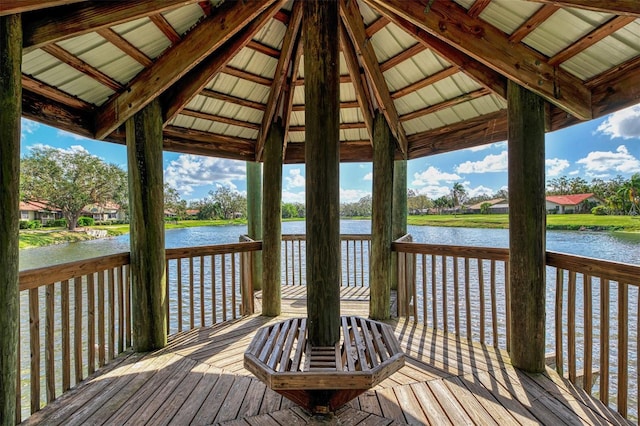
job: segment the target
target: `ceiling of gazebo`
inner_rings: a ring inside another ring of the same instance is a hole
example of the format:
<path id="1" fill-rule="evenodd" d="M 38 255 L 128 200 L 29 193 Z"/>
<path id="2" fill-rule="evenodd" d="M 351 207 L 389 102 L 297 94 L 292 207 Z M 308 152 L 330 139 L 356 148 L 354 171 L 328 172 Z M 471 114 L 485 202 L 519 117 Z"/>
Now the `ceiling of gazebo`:
<path id="1" fill-rule="evenodd" d="M 165 149 L 170 150 L 244 160 L 260 160 L 269 124 L 280 118 L 285 126 L 285 162 L 304 162 L 304 78 L 301 4 L 292 0 L 199 1 L 195 0 L 84 1 L 80 0 L 1 0 L 0 14 L 23 13 L 23 116 L 85 136 L 123 143 L 125 121 L 157 97 L 163 108 Z M 506 139 L 506 88 L 508 78 L 528 88 L 549 101 L 547 129 L 553 130 L 601 116 L 640 102 L 640 2 L 633 0 L 342 0 L 340 4 L 341 82 L 341 161 L 371 161 L 371 116 L 382 110 L 398 141 L 398 152 L 414 158 Z"/>

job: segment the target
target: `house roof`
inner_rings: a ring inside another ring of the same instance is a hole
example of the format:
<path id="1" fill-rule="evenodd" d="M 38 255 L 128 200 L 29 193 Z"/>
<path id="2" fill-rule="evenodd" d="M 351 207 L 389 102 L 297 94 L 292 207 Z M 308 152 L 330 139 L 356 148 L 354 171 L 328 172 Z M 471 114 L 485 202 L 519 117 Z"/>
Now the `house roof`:
<path id="1" fill-rule="evenodd" d="M 304 114 L 304 55 L 301 26 L 302 2 L 295 0 L 171 0 L 128 3 L 74 0 L 45 0 L 39 1 L 3 0 L 0 4 L 0 15 L 22 13 L 23 29 L 23 116 L 84 136 L 124 143 L 123 123 L 155 98 L 161 101 L 164 123 L 164 148 L 168 150 L 261 162 L 265 138 L 271 123 L 280 118 L 286 126 L 284 162 L 304 162 L 305 119 Z M 377 109 L 383 112 L 398 141 L 397 154 L 415 158 L 507 139 L 506 87 L 508 79 L 528 88 L 549 101 L 549 130 L 554 130 L 604 115 L 640 102 L 640 2 L 573 0 L 436 0 L 341 0 L 340 9 L 341 58 L 340 63 L 341 161 L 371 161 L 371 117 Z"/>
<path id="2" fill-rule="evenodd" d="M 22 202 L 22 200 L 19 204 L 19 210 L 22 211 L 60 211 L 59 209 L 50 207 L 45 203 L 40 201 L 32 201 Z"/>
<path id="3" fill-rule="evenodd" d="M 568 206 L 573 205 L 577 205 L 590 198 L 595 196 L 593 193 L 585 193 L 583 194 L 559 195 L 546 196 L 546 200 L 549 202 L 556 203 L 556 204 Z"/>
<path id="4" fill-rule="evenodd" d="M 475 204 L 468 207 L 470 209 L 481 209 L 482 204 L 488 203 L 492 206 L 493 206 L 500 203 L 504 203 L 506 199 L 502 198 L 498 198 L 496 199 L 486 200 Z"/>

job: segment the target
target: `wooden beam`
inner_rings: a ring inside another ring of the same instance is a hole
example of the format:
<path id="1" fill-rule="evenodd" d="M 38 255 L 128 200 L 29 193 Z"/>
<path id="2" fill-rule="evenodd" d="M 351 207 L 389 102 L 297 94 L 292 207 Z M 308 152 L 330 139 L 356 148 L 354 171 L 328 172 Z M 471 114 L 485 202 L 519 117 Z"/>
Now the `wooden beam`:
<path id="1" fill-rule="evenodd" d="M 475 0 L 474 2 L 468 10 L 467 12 L 469 16 L 474 17 L 472 18 L 477 18 L 491 2 L 491 0 Z"/>
<path id="2" fill-rule="evenodd" d="M 164 149 L 170 151 L 215 157 L 246 161 L 255 161 L 255 144 L 253 140 L 233 137 L 194 130 L 181 128 L 176 126 L 166 126 L 164 130 Z"/>
<path id="3" fill-rule="evenodd" d="M 294 51 L 295 52 L 290 69 L 290 74 L 283 101 L 283 110 L 282 114 L 284 121 L 284 131 L 283 152 L 283 156 L 286 156 L 287 146 L 288 148 L 289 132 L 291 117 L 291 113 L 293 110 L 293 103 L 296 87 L 296 82 L 299 76 L 299 67 L 303 52 L 303 42 L 301 33 L 299 32 Z"/>
<path id="4" fill-rule="evenodd" d="M 22 77 L 22 88 L 38 94 L 43 97 L 42 102 L 47 99 L 52 100 L 72 108 L 89 112 L 93 111 L 94 106 L 65 92 L 23 74 Z"/>
<path id="5" fill-rule="evenodd" d="M 483 96 L 489 95 L 491 92 L 484 88 L 482 88 L 444 101 L 400 116 L 400 120 L 404 122 L 430 114 L 448 108 L 464 103 Z"/>
<path id="6" fill-rule="evenodd" d="M 343 23 L 340 23 L 340 40 L 342 47 L 342 51 L 355 91 L 357 103 L 363 116 L 370 140 L 373 142 L 373 107 L 369 101 L 369 97 L 367 91 L 358 61 L 357 56 Z M 340 107 L 342 108 L 342 102 Z"/>
<path id="7" fill-rule="evenodd" d="M 132 323 L 134 349 L 138 352 L 146 352 L 164 347 L 167 342 L 167 311 L 168 295 L 166 291 L 166 284 L 164 230 L 164 197 L 162 147 L 162 120 L 159 100 L 154 100 L 127 122 L 126 129 L 129 187 L 130 223 L 130 264 Z"/>
<path id="8" fill-rule="evenodd" d="M 261 103 L 248 100 L 234 96 L 215 91 L 210 89 L 204 89 L 198 93 L 199 95 L 226 102 L 241 106 L 250 108 L 255 109 L 260 111 L 264 111 L 266 107 L 265 105 Z"/>
<path id="9" fill-rule="evenodd" d="M 294 47 L 299 32 L 302 19 L 302 1 L 294 2 L 290 21 L 285 33 L 279 59 L 276 67 L 265 110 L 256 143 L 256 159 L 260 161 L 266 137 L 274 117 L 280 96 L 280 92 L 289 70 Z"/>
<path id="10" fill-rule="evenodd" d="M 452 2 L 433 2 L 427 14 L 422 6 L 416 2 L 408 2 L 401 0 L 366 0 L 364 2 L 382 6 L 434 36 L 469 55 L 513 81 L 525 87 L 581 119 L 591 119 L 591 93 L 580 80 L 562 69 L 551 66 L 544 56 L 521 44 L 511 44 L 503 32 L 481 20 L 473 18 L 466 14 L 464 9 Z"/>
<path id="11" fill-rule="evenodd" d="M 246 161 L 246 180 L 247 202 L 247 234 L 252 240 L 261 241 L 263 236 L 262 227 L 262 164 L 258 162 Z M 263 272 L 263 261 L 261 253 L 253 253 L 251 256 L 252 265 L 251 266 L 253 285 L 253 290 L 257 291 L 262 290 Z"/>
<path id="12" fill-rule="evenodd" d="M 270 87 L 272 84 L 272 80 L 268 78 L 239 69 L 228 65 L 223 68 L 222 72 L 229 75 L 261 85 Z"/>
<path id="13" fill-rule="evenodd" d="M 608 36 L 612 34 L 635 20 L 635 17 L 623 16 L 613 18 L 562 50 L 548 60 L 549 64 L 556 66 L 569 59 Z"/>
<path id="14" fill-rule="evenodd" d="M 283 0 L 278 0 L 263 12 L 255 19 L 227 42 L 219 49 L 205 59 L 195 67 L 184 77 L 179 80 L 162 95 L 163 113 L 164 124 L 171 121 L 198 93 L 202 93 L 205 87 L 216 75 L 222 71 L 238 52 L 242 50 L 262 27 L 280 8 Z"/>
<path id="15" fill-rule="evenodd" d="M 364 0 L 370 6 L 411 35 L 419 42 L 423 44 L 439 55 L 447 61 L 461 70 L 468 76 L 484 87 L 488 89 L 501 98 L 506 99 L 506 78 L 497 72 L 471 57 L 428 33 L 380 4 L 371 2 Z"/>
<path id="16" fill-rule="evenodd" d="M 36 10 L 55 7 L 80 2 L 87 0 L 3 0 L 0 4 L 0 16 L 12 14 L 24 13 Z"/>
<path id="17" fill-rule="evenodd" d="M 340 163 L 353 162 L 373 161 L 373 152 L 371 142 L 369 139 L 363 140 L 343 142 L 340 143 Z M 305 143 L 289 143 L 285 159 L 284 160 L 285 164 L 304 164 L 305 160 Z"/>
<path id="18" fill-rule="evenodd" d="M 636 104 L 640 103 L 640 56 L 617 67 L 618 72 L 612 73 L 607 73 L 606 76 L 601 76 L 597 78 L 598 84 L 594 86 L 592 95 L 593 101 L 594 116 L 599 117 Z"/>
<path id="19" fill-rule="evenodd" d="M 75 56 L 56 44 L 52 44 L 43 47 L 42 50 L 53 56 L 57 59 L 65 63 L 80 72 L 92 78 L 102 84 L 117 92 L 123 88 L 121 84 L 109 76 Z"/>
<path id="20" fill-rule="evenodd" d="M 0 271 L 0 354 L 0 418 L 0 424 L 12 425 L 20 422 L 21 410 L 16 384 L 21 382 L 18 355 L 17 349 L 20 343 L 20 303 L 19 280 L 19 225 L 21 113 L 22 20 L 20 14 L 5 16 L 0 16 L 0 101 L 0 167 L 0 204 L 2 208 L 0 215 L 0 257 L 2 264 Z"/>
<path id="21" fill-rule="evenodd" d="M 341 254 L 339 211 L 339 103 L 340 99 L 339 82 L 339 38 L 337 29 L 339 25 L 338 0 L 304 1 L 304 65 L 306 82 L 305 87 L 305 121 L 307 130 L 305 143 L 306 199 L 307 214 L 306 223 L 306 265 L 307 287 L 308 341 L 315 346 L 332 346 L 340 340 L 340 260 Z"/>
<path id="22" fill-rule="evenodd" d="M 358 55 L 360 56 L 363 67 L 368 78 L 381 111 L 384 115 L 398 144 L 400 149 L 403 153 L 407 153 L 407 141 L 405 132 L 399 120 L 396 108 L 381 70 L 371 43 L 367 42 L 364 26 L 361 15 L 356 2 L 340 0 L 340 12 L 345 26 Z"/>
<path id="23" fill-rule="evenodd" d="M 355 101 L 341 101 L 340 104 L 340 109 L 359 108 L 360 108 L 360 104 L 357 100 Z M 303 104 L 297 104 L 292 106 L 292 111 L 300 112 L 305 110 L 305 105 Z"/>
<path id="24" fill-rule="evenodd" d="M 172 45 L 178 43 L 182 38 L 161 13 L 152 13 L 148 17 L 156 26 L 169 40 Z"/>
<path id="25" fill-rule="evenodd" d="M 50 126 L 63 129 L 81 136 L 89 138 L 93 137 L 93 130 L 92 109 L 81 109 L 66 103 L 61 99 L 57 99 L 51 96 L 49 91 L 29 88 L 24 86 L 22 96 L 22 115 L 27 118 Z"/>
<path id="26" fill-rule="evenodd" d="M 339 125 L 340 130 L 364 129 L 368 128 L 367 127 L 367 124 L 362 122 L 352 122 L 350 123 L 340 123 L 340 127 Z M 297 126 L 290 126 L 289 132 L 305 132 L 306 130 L 304 125 L 301 125 Z"/>
<path id="27" fill-rule="evenodd" d="M 402 97 L 419 90 L 458 73 L 461 70 L 456 66 L 451 66 L 435 73 L 423 79 L 409 85 L 395 92 L 391 93 L 392 98 L 395 99 Z"/>
<path id="28" fill-rule="evenodd" d="M 108 2 L 94 1 L 86 1 L 79 5 L 75 4 L 53 9 L 45 9 L 27 13 L 23 17 L 24 34 L 23 47 L 29 49 L 40 47 L 45 44 L 51 43 L 95 31 L 101 28 L 109 27 L 126 22 L 142 18 L 152 13 L 159 13 L 172 10 L 188 4 L 197 3 L 199 0 L 138 0 L 134 2 L 112 1 Z M 4 0 L 0 3 L 5 4 Z"/>
<path id="29" fill-rule="evenodd" d="M 271 4 L 275 0 L 261 0 L 236 3 L 223 3 L 214 14 L 195 27 L 182 41 L 176 44 L 156 60 L 153 65 L 140 73 L 129 85 L 127 90 L 111 98 L 98 112 L 96 116 L 96 139 L 102 139 L 166 90 L 171 85 L 204 59 L 215 51 Z"/>
<path id="30" fill-rule="evenodd" d="M 394 241 L 406 235 L 407 233 L 407 219 L 408 211 L 407 200 L 408 196 L 407 185 L 407 169 L 408 163 L 406 159 L 394 160 L 393 171 L 392 208 L 392 223 L 391 240 Z M 391 260 L 391 290 L 398 290 L 398 256 L 392 255 Z M 397 315 L 397 312 L 391 312 L 391 315 Z"/>
<path id="31" fill-rule="evenodd" d="M 373 22 L 368 26 L 367 26 L 365 30 L 366 36 L 369 39 L 375 34 L 383 28 L 389 23 L 389 21 L 386 17 L 382 16 L 381 16 Z"/>
<path id="32" fill-rule="evenodd" d="M 254 40 L 250 40 L 247 47 L 257 52 L 259 52 L 265 55 L 276 59 L 280 59 L 280 51 L 272 47 Z"/>
<path id="33" fill-rule="evenodd" d="M 548 4 L 541 7 L 517 29 L 509 35 L 509 41 L 512 43 L 519 43 L 532 32 L 556 12 L 559 8 L 553 5 Z"/>
<path id="34" fill-rule="evenodd" d="M 609 13 L 616 15 L 633 16 L 637 18 L 640 17 L 640 3 L 636 0 L 618 0 L 614 1 L 608 0 L 527 0 L 530 1 L 555 5 L 561 7 L 571 7 L 599 12 Z"/>
<path id="35" fill-rule="evenodd" d="M 144 67 L 148 67 L 152 64 L 152 60 L 136 47 L 113 30 L 110 28 L 101 28 L 96 31 L 98 34 L 117 47 L 122 51 L 131 57 Z"/>
<path id="36" fill-rule="evenodd" d="M 180 115 L 182 115 L 215 122 L 236 126 L 253 130 L 258 130 L 259 126 L 258 124 L 222 116 L 199 111 L 197 111 L 186 109 L 180 110 Z"/>
<path id="37" fill-rule="evenodd" d="M 341 84 L 346 83 L 352 83 L 350 75 L 341 75 L 340 78 L 340 82 Z M 306 83 L 305 82 L 304 78 L 300 78 L 296 81 L 296 85 L 298 86 L 302 86 Z"/>
<path id="38" fill-rule="evenodd" d="M 417 43 L 412 46 L 387 60 L 380 65 L 380 69 L 383 73 L 388 70 L 394 67 L 416 55 L 426 50 L 427 48 L 426 46 L 420 43 Z"/>
<path id="39" fill-rule="evenodd" d="M 545 300 L 546 281 L 545 277 L 546 263 L 545 232 L 546 226 L 545 181 L 545 161 L 544 102 L 542 98 L 510 81 L 508 87 L 508 129 L 509 135 L 508 150 L 509 206 L 509 266 L 510 310 L 510 329 L 519 331 L 511 334 L 509 355 L 514 366 L 532 373 L 545 372 Z"/>

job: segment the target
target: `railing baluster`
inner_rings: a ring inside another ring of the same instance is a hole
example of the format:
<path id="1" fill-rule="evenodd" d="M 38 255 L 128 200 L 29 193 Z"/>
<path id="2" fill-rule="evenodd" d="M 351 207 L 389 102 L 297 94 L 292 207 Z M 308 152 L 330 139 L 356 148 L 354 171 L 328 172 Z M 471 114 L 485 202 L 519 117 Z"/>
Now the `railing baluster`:
<path id="1" fill-rule="evenodd" d="M 87 275 L 87 350 L 87 374 L 90 375 L 95 372 L 95 286 L 94 273 Z"/>
<path id="2" fill-rule="evenodd" d="M 21 354 L 22 352 L 21 347 L 22 341 L 20 334 L 22 333 L 18 333 L 17 352 L 17 361 L 16 366 L 17 370 L 16 379 L 16 397 L 15 402 L 16 406 L 15 415 L 15 423 L 17 424 L 21 423 L 22 419 L 22 371 Z"/>
<path id="3" fill-rule="evenodd" d="M 227 308 L 226 285 L 226 255 L 222 254 L 221 257 L 221 287 L 222 293 L 221 291 L 222 303 L 222 321 L 227 321 Z"/>
<path id="4" fill-rule="evenodd" d="M 171 333 L 171 325 L 170 314 L 171 310 L 170 307 L 171 303 L 170 292 L 170 281 L 171 277 L 170 270 L 170 262 L 168 258 L 165 262 L 165 274 L 166 278 L 165 283 L 166 305 L 166 325 L 167 333 Z"/>
<path id="5" fill-rule="evenodd" d="M 427 259 L 426 254 L 422 254 L 422 285 L 423 307 L 423 323 L 426 327 L 427 323 L 428 312 L 427 293 Z"/>
<path id="6" fill-rule="evenodd" d="M 124 326 L 125 322 L 124 317 L 124 271 L 122 266 L 117 267 L 118 285 L 118 354 L 124 352 L 124 339 L 125 335 L 124 330 Z"/>
<path id="7" fill-rule="evenodd" d="M 493 343 L 494 347 L 498 348 L 498 328 L 497 305 L 496 282 L 496 261 L 492 259 L 490 266 L 490 284 L 491 300 L 492 322 Z"/>
<path id="8" fill-rule="evenodd" d="M 40 408 L 40 324 L 39 301 L 39 288 L 33 288 L 29 290 L 29 307 L 30 329 L 31 373 L 30 379 L 31 387 L 31 413 L 37 412 Z"/>
<path id="9" fill-rule="evenodd" d="M 70 321 L 69 314 L 70 310 L 69 301 L 69 280 L 64 280 L 61 284 L 61 319 L 62 341 L 62 392 L 69 390 L 71 386 L 70 377 L 71 362 L 70 349 Z"/>
<path id="10" fill-rule="evenodd" d="M 79 383 L 83 378 L 83 365 L 82 342 L 83 338 L 82 333 L 82 277 L 76 277 L 74 280 L 74 353 L 75 375 L 75 384 Z"/>
<path id="11" fill-rule="evenodd" d="M 432 326 L 434 329 L 438 329 L 437 306 L 437 287 L 436 283 L 437 279 L 436 273 L 437 275 L 436 267 L 437 269 L 436 260 L 436 256 L 431 254 L 431 276 L 432 298 Z"/>
<path id="12" fill-rule="evenodd" d="M 303 275 L 302 260 L 302 251 L 303 253 L 302 246 L 302 239 L 298 240 L 298 269 L 299 285 L 303 285 L 302 279 Z"/>
<path id="13" fill-rule="evenodd" d="M 189 325 L 191 329 L 195 328 L 195 313 L 194 306 L 195 302 L 194 285 L 194 265 L 193 258 L 191 255 L 189 258 L 189 319 Z"/>
<path id="14" fill-rule="evenodd" d="M 453 260 L 453 274 L 454 282 L 453 280 L 454 296 L 454 318 L 455 332 L 456 336 L 460 336 L 460 326 L 459 303 L 459 272 L 458 257 L 454 255 Z"/>
<path id="15" fill-rule="evenodd" d="M 365 276 L 364 271 L 364 240 L 360 239 L 360 268 L 361 276 L 360 274 L 361 280 L 361 287 L 365 287 L 365 283 L 364 276 Z"/>
<path id="16" fill-rule="evenodd" d="M 609 321 L 610 315 L 610 284 L 608 279 L 600 278 L 600 336 L 600 384 L 599 388 L 600 400 L 608 405 L 609 397 L 609 353 L 610 347 L 609 343 L 610 335 L 610 325 Z"/>
<path id="17" fill-rule="evenodd" d="M 465 267 L 464 276 L 465 295 L 466 321 L 467 339 L 470 340 L 472 339 L 472 329 L 471 312 L 471 308 L 470 281 L 470 261 L 468 257 L 465 257 L 464 262 L 464 269 Z"/>
<path id="18" fill-rule="evenodd" d="M 110 361 L 114 358 L 115 334 L 115 294 L 114 269 L 110 268 L 108 271 L 108 340 L 108 345 L 107 360 Z"/>
<path id="19" fill-rule="evenodd" d="M 575 319 L 576 313 L 576 271 L 569 271 L 568 290 L 568 317 L 567 321 L 568 331 L 567 343 L 568 347 L 568 360 L 569 380 L 575 384 L 577 375 L 576 366 L 576 329 L 575 331 L 576 323 Z"/>
<path id="20" fill-rule="evenodd" d="M 285 255 L 284 264 L 285 262 L 285 285 L 289 285 L 289 255 L 288 253 L 289 241 L 283 238 L 282 242 L 284 243 Z"/>
<path id="21" fill-rule="evenodd" d="M 55 336 L 54 329 L 55 325 L 54 304 L 54 284 L 50 284 L 45 287 L 45 312 L 45 317 L 46 321 L 45 330 L 45 352 L 46 386 L 46 398 L 48 404 L 56 398 L 55 385 L 55 359 L 54 346 Z"/>
<path id="22" fill-rule="evenodd" d="M 477 259 L 478 277 L 479 287 L 480 317 L 480 341 L 483 345 L 485 342 L 485 298 L 484 283 L 483 260 L 480 258 Z"/>
<path id="23" fill-rule="evenodd" d="M 216 294 L 217 296 L 216 285 L 216 268 L 215 255 L 211 255 L 211 282 L 212 304 L 212 324 L 217 324 L 217 301 Z"/>
<path id="24" fill-rule="evenodd" d="M 347 279 L 345 287 L 350 287 L 350 265 L 349 246 L 349 240 L 345 241 L 346 249 L 346 257 L 345 255 L 346 263 L 346 277 Z"/>
<path id="25" fill-rule="evenodd" d="M 236 292 L 237 288 L 236 271 L 236 258 L 237 258 L 236 254 L 230 254 L 232 271 L 231 272 L 231 281 L 232 303 L 231 302 L 232 310 L 232 318 L 237 320 L 237 315 Z"/>
<path id="26" fill-rule="evenodd" d="M 200 260 L 199 266 L 200 278 L 199 282 L 200 286 L 200 326 L 203 327 L 205 326 L 205 292 L 204 279 L 205 275 L 204 268 L 205 260 L 204 256 L 200 256 L 199 260 Z"/>
<path id="27" fill-rule="evenodd" d="M 124 269 L 125 271 L 125 291 L 126 331 L 126 347 L 129 348 L 132 346 L 132 333 L 131 310 L 131 290 L 130 269 L 128 265 L 125 265 Z M 167 301 L 166 306 L 169 307 L 168 299 Z M 168 298 L 168 291 L 166 294 L 167 300 Z M 167 333 L 169 329 L 167 326 Z M 169 316 L 167 313 L 167 319 Z"/>
<path id="28" fill-rule="evenodd" d="M 182 302 L 182 259 L 178 257 L 177 262 L 177 305 L 178 329 L 179 332 L 183 331 L 183 318 L 182 311 L 183 307 Z"/>
<path id="29" fill-rule="evenodd" d="M 448 316 L 447 277 L 447 256 L 441 256 L 442 290 L 442 306 L 443 326 L 443 330 L 448 333 Z"/>
<path id="30" fill-rule="evenodd" d="M 506 323 L 506 348 L 507 352 L 510 352 L 511 321 L 511 302 L 510 283 L 509 260 L 505 261 L 504 260 L 505 281 L 505 301 Z"/>
<path id="31" fill-rule="evenodd" d="M 563 342 L 563 306 L 564 290 L 563 281 L 564 273 L 561 268 L 556 268 L 556 284 L 555 307 L 555 331 L 556 347 L 555 356 L 556 370 L 562 377 L 564 374 L 564 365 Z"/>
<path id="32" fill-rule="evenodd" d="M 626 283 L 622 282 L 618 282 L 618 352 L 618 382 L 617 405 L 618 412 L 626 418 L 628 414 L 628 358 L 628 311 L 629 307 L 628 298 L 628 287 Z"/>
<path id="33" fill-rule="evenodd" d="M 592 348 L 593 340 L 592 307 L 592 277 L 589 275 L 584 275 L 583 280 L 583 287 L 584 305 L 583 309 L 584 315 L 584 365 L 583 369 L 584 373 L 583 384 L 583 388 L 589 393 L 591 393 L 593 381 L 592 370 Z"/>

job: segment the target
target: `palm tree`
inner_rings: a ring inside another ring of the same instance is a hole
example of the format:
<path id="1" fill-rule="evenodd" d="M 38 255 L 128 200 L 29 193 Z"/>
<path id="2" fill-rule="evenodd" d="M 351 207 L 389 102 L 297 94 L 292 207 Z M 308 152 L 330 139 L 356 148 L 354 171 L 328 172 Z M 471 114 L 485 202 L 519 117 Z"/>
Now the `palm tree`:
<path id="1" fill-rule="evenodd" d="M 455 208 L 459 206 L 466 198 L 467 193 L 466 190 L 462 184 L 458 182 L 457 182 L 455 183 L 454 183 L 451 191 L 451 195 L 454 206 L 453 207 Z"/>

